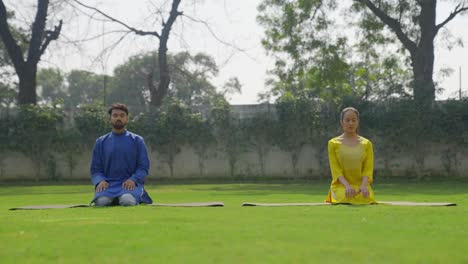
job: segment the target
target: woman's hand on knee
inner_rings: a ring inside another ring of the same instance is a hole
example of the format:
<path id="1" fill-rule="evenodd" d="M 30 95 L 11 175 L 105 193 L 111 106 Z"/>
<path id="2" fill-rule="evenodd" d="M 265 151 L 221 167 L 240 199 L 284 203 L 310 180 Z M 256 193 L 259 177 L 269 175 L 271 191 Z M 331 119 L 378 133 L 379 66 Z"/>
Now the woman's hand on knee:
<path id="1" fill-rule="evenodd" d="M 345 191 L 346 198 L 353 198 L 357 193 L 355 189 L 350 185 L 346 185 L 345 187 L 346 189 L 346 193 Z"/>
<path id="2" fill-rule="evenodd" d="M 369 190 L 366 185 L 361 185 L 359 189 L 359 191 L 363 194 L 361 195 L 365 198 L 369 197 L 370 193 Z"/>

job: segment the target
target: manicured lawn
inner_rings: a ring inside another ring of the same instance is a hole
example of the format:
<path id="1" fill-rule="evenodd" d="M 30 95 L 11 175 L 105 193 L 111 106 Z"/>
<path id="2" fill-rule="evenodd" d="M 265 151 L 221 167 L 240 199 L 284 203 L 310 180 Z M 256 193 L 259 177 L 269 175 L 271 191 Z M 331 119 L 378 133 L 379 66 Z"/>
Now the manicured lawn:
<path id="1" fill-rule="evenodd" d="M 147 190 L 155 201 L 163 203 L 221 201 L 225 202 L 225 207 L 203 208 L 166 208 L 149 206 L 100 208 L 79 208 L 56 210 L 10 211 L 11 207 L 28 205 L 88 203 L 92 199 L 91 186 L 68 186 L 0 187 L 0 263 L 468 263 L 468 183 L 376 183 L 374 187 L 378 200 L 396 200 L 442 202 L 455 202 L 459 206 L 449 207 L 410 207 L 379 205 L 367 206 L 273 207 L 240 207 L 241 202 L 322 202 L 326 194 L 327 183 L 256 184 L 150 185 Z"/>

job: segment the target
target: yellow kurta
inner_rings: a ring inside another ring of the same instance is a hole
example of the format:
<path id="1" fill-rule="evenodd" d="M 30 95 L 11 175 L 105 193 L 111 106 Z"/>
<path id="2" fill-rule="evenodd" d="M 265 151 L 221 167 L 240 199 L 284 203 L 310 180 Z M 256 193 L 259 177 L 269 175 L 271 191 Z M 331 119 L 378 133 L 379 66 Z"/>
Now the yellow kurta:
<path id="1" fill-rule="evenodd" d="M 376 203 L 374 193 L 370 185 L 373 181 L 373 168 L 374 158 L 372 144 L 369 140 L 363 137 L 359 137 L 359 143 L 355 146 L 350 146 L 343 144 L 339 138 L 336 137 L 328 141 L 328 151 L 329 161 L 332 177 L 332 181 L 326 202 L 337 203 L 365 204 Z M 358 191 L 364 176 L 368 176 L 368 182 L 367 187 L 370 193 L 369 197 L 364 198 L 361 193 L 352 198 L 346 198 L 345 191 L 347 190 L 338 178 L 343 175 L 350 185 L 357 191 Z"/>

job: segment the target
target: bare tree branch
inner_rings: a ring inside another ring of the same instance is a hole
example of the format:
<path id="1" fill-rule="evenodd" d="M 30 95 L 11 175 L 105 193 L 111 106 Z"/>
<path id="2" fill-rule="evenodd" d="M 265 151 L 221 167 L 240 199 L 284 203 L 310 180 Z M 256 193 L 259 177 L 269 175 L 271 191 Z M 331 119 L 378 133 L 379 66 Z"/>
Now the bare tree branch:
<path id="1" fill-rule="evenodd" d="M 143 35 L 141 36 L 150 35 L 158 37 L 156 38 L 161 38 L 160 34 L 158 32 L 152 31 L 148 31 L 140 30 L 130 26 L 125 23 L 106 14 L 100 10 L 94 7 L 86 5 L 81 2 L 77 0 L 73 0 L 73 1 L 82 6 L 89 9 L 93 10 L 97 12 L 103 16 L 107 18 L 113 22 L 117 23 L 123 26 L 134 33 L 138 35 Z"/>
<path id="2" fill-rule="evenodd" d="M 221 68 L 222 67 L 229 63 L 229 62 L 236 54 L 236 52 L 240 52 L 244 54 L 249 58 L 254 61 L 258 61 L 256 59 L 249 54 L 248 54 L 246 50 L 239 47 L 223 40 L 219 37 L 206 21 L 200 20 L 184 14 L 183 16 L 194 22 L 201 24 L 205 27 L 206 27 L 208 31 L 215 39 L 216 40 L 222 44 L 231 48 L 234 50 L 223 62 L 219 64 Z"/>
<path id="3" fill-rule="evenodd" d="M 165 20 L 164 19 L 164 17 L 162 8 L 161 8 L 157 6 L 152 2 L 150 2 L 150 4 L 156 11 L 156 12 L 160 18 L 161 21 Z"/>
<path id="4" fill-rule="evenodd" d="M 85 15 L 86 16 L 91 20 L 93 21 L 104 22 L 113 22 L 113 21 L 107 18 L 98 18 L 95 16 L 101 16 L 101 14 L 96 11 L 95 11 L 91 13 L 86 12 L 86 10 L 81 9 L 72 3 L 69 4 L 73 7 L 73 11 L 77 17 L 78 16 L 81 14 Z"/>
<path id="5" fill-rule="evenodd" d="M 163 99 L 167 93 L 171 79 L 167 63 L 167 45 L 171 29 L 178 16 L 183 15 L 183 12 L 178 11 L 178 7 L 181 1 L 182 0 L 173 0 L 169 17 L 167 21 L 163 22 L 163 27 L 160 39 L 159 47 L 158 52 L 159 74 L 159 81 L 157 90 L 154 86 L 149 86 L 151 93 L 151 105 L 158 107 L 162 104 Z"/>
<path id="6" fill-rule="evenodd" d="M 42 44 L 46 21 L 49 1 L 45 1 L 38 1 L 37 13 L 33 24 L 32 25 L 32 33 L 27 57 L 27 61 L 33 61 L 38 62 L 42 53 L 40 53 Z"/>
<path id="7" fill-rule="evenodd" d="M 219 42 L 236 50 L 243 52 L 245 52 L 246 51 L 240 48 L 239 48 L 232 44 L 222 40 L 220 37 L 218 37 L 214 31 L 207 22 L 199 19 L 194 18 L 190 16 L 184 14 L 183 16 L 194 22 L 199 23 L 205 26 L 211 35 Z"/>
<path id="8" fill-rule="evenodd" d="M 100 34 L 96 35 L 91 37 L 78 40 L 76 40 L 62 41 L 61 43 L 71 44 L 75 44 L 90 41 L 95 40 L 104 36 L 105 36 L 117 33 L 129 33 L 129 31 L 123 30 L 113 30 Z"/>
<path id="9" fill-rule="evenodd" d="M 8 24 L 7 19 L 7 13 L 6 8 L 3 2 L 4 1 L 0 1 L 0 36 L 3 40 L 5 46 L 10 56 L 10 58 L 16 70 L 22 69 L 24 64 L 22 47 L 20 47 L 14 38 Z"/>
<path id="10" fill-rule="evenodd" d="M 91 63 L 91 65 L 93 65 L 99 61 L 103 61 L 106 54 L 112 52 L 127 36 L 133 32 L 128 31 L 127 32 L 111 45 L 102 50 Z"/>
<path id="11" fill-rule="evenodd" d="M 452 12 L 450 14 L 444 21 L 437 25 L 436 26 L 436 30 L 435 35 L 437 35 L 437 32 L 449 22 L 453 19 L 459 14 L 468 10 L 468 7 L 461 6 L 461 3 L 460 3 L 454 8 L 456 9 Z"/>
<path id="12" fill-rule="evenodd" d="M 162 18 L 162 29 L 161 33 L 154 31 L 148 31 L 140 30 L 106 14 L 97 8 L 85 4 L 77 0 L 71 0 L 81 6 L 94 11 L 113 22 L 119 24 L 129 30 L 114 46 L 115 47 L 129 33 L 134 33 L 142 36 L 149 35 L 157 37 L 159 40 L 158 56 L 159 72 L 159 82 L 157 87 L 154 86 L 152 73 L 148 74 L 147 78 L 148 86 L 150 93 L 152 106 L 159 107 L 168 90 L 170 82 L 170 76 L 167 61 L 167 45 L 172 27 L 178 16 L 182 15 L 183 13 L 177 10 L 182 0 L 171 0 L 172 4 L 168 19 L 165 22 Z M 162 12 L 158 10 L 159 15 L 162 16 Z M 105 49 L 101 54 L 104 55 L 106 51 Z"/>
<path id="13" fill-rule="evenodd" d="M 60 19 L 59 25 L 54 27 L 54 30 L 52 31 L 46 31 L 46 36 L 44 42 L 40 48 L 39 53 L 40 54 L 42 55 L 45 51 L 48 46 L 52 40 L 57 40 L 60 34 L 62 26 L 63 21 L 61 20 Z"/>
<path id="14" fill-rule="evenodd" d="M 401 24 L 396 20 L 388 15 L 374 4 L 372 1 L 368 0 L 354 0 L 360 3 L 364 4 L 378 17 L 388 26 L 393 30 L 406 49 L 413 55 L 415 54 L 417 47 L 416 43 L 415 43 L 403 32 Z"/>

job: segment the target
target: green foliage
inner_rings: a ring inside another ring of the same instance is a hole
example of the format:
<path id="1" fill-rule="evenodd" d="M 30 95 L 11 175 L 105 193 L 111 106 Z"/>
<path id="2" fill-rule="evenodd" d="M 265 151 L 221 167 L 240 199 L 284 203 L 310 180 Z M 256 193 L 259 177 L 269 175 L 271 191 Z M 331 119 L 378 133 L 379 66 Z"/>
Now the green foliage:
<path id="1" fill-rule="evenodd" d="M 173 61 L 169 65 L 172 73 L 171 80 L 172 84 L 169 90 L 167 101 L 169 103 L 173 101 L 179 101 L 191 108 L 194 109 L 210 108 L 218 93 L 215 86 L 209 80 L 218 75 L 219 70 L 213 57 L 203 53 L 198 53 L 193 56 L 187 52 L 182 52 L 173 55 Z"/>
<path id="2" fill-rule="evenodd" d="M 290 155 L 292 168 L 292 174 L 295 178 L 299 176 L 299 171 L 297 166 L 302 149 L 307 144 L 310 137 L 312 125 L 310 122 L 311 114 L 310 102 L 302 98 L 297 98 L 288 93 L 279 98 L 276 106 L 278 119 L 278 124 L 276 138 L 275 142 L 278 147 Z"/>
<path id="3" fill-rule="evenodd" d="M 155 111 L 156 112 L 144 112 L 140 113 L 137 115 L 133 115 L 129 116 L 132 117 L 129 123 L 127 128 L 132 131 L 140 135 L 145 135 L 145 140 L 150 140 L 151 138 L 155 133 L 157 119 L 158 121 L 159 112 Z"/>
<path id="4" fill-rule="evenodd" d="M 174 103 L 164 112 L 153 111 L 155 112 L 140 113 L 129 123 L 129 130 L 133 131 L 138 134 L 143 135 L 150 149 L 157 152 L 164 162 L 168 164 L 172 177 L 174 174 L 174 165 L 175 157 L 180 153 L 183 146 L 191 146 L 198 157 L 199 170 L 201 178 L 204 174 L 204 163 L 209 156 L 208 148 L 215 143 L 211 125 L 201 114 L 192 112 L 192 110 L 181 103 Z"/>
<path id="5" fill-rule="evenodd" d="M 219 100 L 215 106 L 211 111 L 210 118 L 213 127 L 213 131 L 219 148 L 226 155 L 229 167 L 231 177 L 233 178 L 237 176 L 236 166 L 245 147 L 244 135 L 241 128 L 239 119 L 233 116 L 231 108 L 227 101 Z"/>
<path id="6" fill-rule="evenodd" d="M 380 1 L 378 7 L 386 14 L 391 17 L 396 19 L 401 25 L 403 30 L 411 39 L 415 40 L 419 38 L 422 32 L 419 24 L 418 23 L 420 18 L 418 16 L 421 12 L 421 4 L 416 1 L 401 0 L 399 1 Z M 359 1 L 354 1 L 349 11 L 357 13 L 355 14 L 361 16 L 359 21 L 361 29 L 369 33 L 375 33 L 375 36 L 369 41 L 374 41 L 384 43 L 389 40 L 389 36 L 384 34 L 383 30 L 385 26 L 369 9 L 365 4 L 359 3 Z M 370 34 L 366 35 L 370 37 Z"/>
<path id="7" fill-rule="evenodd" d="M 174 104 L 169 107 L 167 112 L 160 113 L 157 120 L 154 135 L 150 135 L 149 142 L 153 149 L 160 154 L 164 161 L 168 164 L 170 171 L 170 176 L 174 177 L 174 164 L 175 156 L 181 152 L 181 148 L 189 143 L 190 127 L 191 119 L 192 115 L 189 109 L 180 104 Z"/>
<path id="8" fill-rule="evenodd" d="M 49 153 L 46 159 L 46 170 L 45 170 L 47 175 L 50 180 L 58 181 L 60 177 L 60 175 L 58 171 L 57 170 L 57 161 L 54 155 L 50 153 Z"/>
<path id="9" fill-rule="evenodd" d="M 270 113 L 268 114 L 260 114 L 258 115 L 243 121 L 243 129 L 246 133 L 245 140 L 246 138 L 246 145 L 257 154 L 258 159 L 258 163 L 260 167 L 260 176 L 265 177 L 266 175 L 266 157 L 271 150 L 275 143 L 275 131 L 279 125 L 272 114 Z"/>
<path id="10" fill-rule="evenodd" d="M 16 95 L 17 93 L 15 89 L 10 85 L 7 83 L 3 83 L 0 79 L 0 107 L 2 111 L 4 108 L 6 113 L 1 112 L 0 114 L 4 114 L 9 115 L 9 110 L 10 108 L 14 103 L 16 99 Z"/>
<path id="11" fill-rule="evenodd" d="M 195 152 L 198 157 L 198 162 L 200 177 L 204 177 L 205 167 L 205 162 L 209 157 L 209 149 L 215 142 L 215 138 L 213 134 L 213 128 L 209 121 L 203 118 L 201 114 L 192 114 L 189 125 L 189 132 L 188 139 Z"/>
<path id="12" fill-rule="evenodd" d="M 68 168 L 68 175 L 71 179 L 73 176 L 73 172 L 77 165 L 77 156 L 85 151 L 86 147 L 90 148 L 86 144 L 87 140 L 85 140 L 82 134 L 74 127 L 71 127 L 60 130 L 57 136 L 54 141 L 54 146 L 56 151 L 61 155 L 65 162 Z"/>
<path id="13" fill-rule="evenodd" d="M 409 65 L 403 63 L 404 57 L 394 52 L 394 38 L 383 32 L 384 25 L 371 14 L 364 12 L 362 17 L 353 20 L 350 16 L 343 19 L 335 19 L 343 16 L 340 12 L 351 12 L 345 8 L 346 4 L 335 1 L 288 1 L 264 0 L 258 7 L 259 13 L 258 20 L 265 30 L 265 37 L 262 42 L 264 48 L 275 57 L 276 61 L 275 67 L 270 73 L 271 78 L 268 82 L 272 95 L 279 96 L 289 93 L 295 96 L 308 98 L 312 100 L 317 98 L 335 104 L 339 104 L 347 98 L 370 100 L 407 96 L 410 83 Z M 351 10 L 364 10 L 362 5 L 355 4 Z M 348 39 L 349 34 L 354 34 L 355 41 Z M 343 26 L 347 29 L 340 30 Z"/>
<path id="14" fill-rule="evenodd" d="M 47 159 L 53 150 L 53 142 L 62 127 L 63 117 L 63 113 L 61 109 L 46 107 L 41 107 L 29 105 L 21 106 L 14 122 L 11 122 L 13 132 L 9 138 L 12 142 L 12 147 L 14 150 L 22 153 L 33 161 L 36 171 L 36 180 L 39 180 L 41 172 L 42 165 L 47 162 Z"/>
<path id="15" fill-rule="evenodd" d="M 395 168 L 392 163 L 401 154 L 409 154 L 413 161 L 413 167 L 409 169 L 413 175 L 430 176 L 426 164 L 427 157 L 432 154 L 439 155 L 448 175 L 455 175 L 460 165 L 459 161 L 466 146 L 467 133 L 465 128 L 468 123 L 468 119 L 464 111 L 468 110 L 467 101 L 447 101 L 439 102 L 429 111 L 422 111 L 410 100 L 394 100 L 383 103 L 371 104 L 361 110 L 361 116 L 362 122 L 365 126 L 366 133 L 372 136 L 377 157 L 383 160 L 385 171 L 387 175 Z M 439 149 L 443 146 L 442 153 L 434 153 L 433 148 Z"/>
<path id="16" fill-rule="evenodd" d="M 322 104 L 316 103 L 309 105 L 310 109 L 309 124 L 311 126 L 308 141 L 312 145 L 316 148 L 315 157 L 319 166 L 313 173 L 325 178 L 330 178 L 330 173 L 328 161 L 328 140 L 339 133 L 338 124 L 339 122 L 337 106 L 333 104 Z"/>
<path id="17" fill-rule="evenodd" d="M 149 103 L 149 94 L 148 81 L 149 74 L 153 74 L 156 78 L 158 69 L 154 69 L 155 65 L 157 65 L 157 59 L 154 52 L 151 53 L 138 55 L 130 57 L 124 64 L 117 66 L 114 70 L 114 76 L 111 81 L 110 85 L 109 94 L 108 92 L 110 102 L 125 102 L 134 113 L 145 112 L 145 111 Z"/>
<path id="18" fill-rule="evenodd" d="M 464 151 L 468 145 L 468 100 L 464 99 L 462 102 L 453 100 L 449 100 L 438 106 L 438 111 L 434 114 L 438 124 L 436 136 L 433 141 L 445 146 L 445 148 L 442 153 L 441 158 L 442 163 L 446 171 L 447 175 L 458 175 L 457 169 L 461 167 L 461 161 Z"/>
<path id="19" fill-rule="evenodd" d="M 2 41 L 0 41 L 0 69 L 5 66 L 9 65 L 10 61 L 9 61 L 7 53 L 4 45 Z"/>
<path id="20" fill-rule="evenodd" d="M 105 93 L 104 94 L 105 84 L 105 76 L 97 74 L 92 72 L 80 70 L 73 70 L 68 74 L 67 78 L 69 98 L 66 101 L 66 107 L 70 109 L 74 109 L 82 105 L 104 103 L 104 99 Z"/>
<path id="21" fill-rule="evenodd" d="M 151 111 L 149 102 L 150 98 L 150 86 L 157 86 L 158 80 L 157 52 L 148 52 L 131 57 L 124 63 L 115 68 L 113 76 L 102 75 L 82 70 L 72 70 L 69 74 L 63 73 L 60 69 L 50 68 L 38 70 L 37 81 L 42 103 L 49 105 L 59 99 L 63 99 L 67 110 L 74 111 L 82 105 L 95 104 L 107 104 L 111 102 L 122 102 L 128 105 L 132 113 L 140 113 Z M 167 109 L 173 103 L 181 102 L 196 111 L 206 111 L 220 97 L 224 97 L 224 93 L 217 92 L 215 86 L 209 81 L 218 74 L 218 68 L 213 58 L 203 53 L 192 55 L 187 52 L 182 52 L 168 56 L 171 75 L 171 84 L 163 105 L 161 109 Z M 2 83 L 2 73 L 0 70 L 0 104 L 6 106 L 17 93 L 6 83 Z M 232 78 L 229 84 L 233 85 L 232 89 L 240 90 L 240 84 L 236 78 Z"/>
<path id="22" fill-rule="evenodd" d="M 177 54 L 168 54 L 168 63 L 171 74 L 171 84 L 167 96 L 164 100 L 164 104 L 163 109 L 169 108 L 171 104 L 180 102 L 192 108 L 197 109 L 203 107 L 207 108 L 212 104 L 212 100 L 217 94 L 215 87 L 209 80 L 218 74 L 218 68 L 213 58 L 203 53 L 199 53 L 193 56 L 185 51 Z M 149 108 L 149 89 L 150 85 L 157 86 L 158 80 L 158 74 L 157 52 L 150 52 L 137 55 L 132 57 L 126 62 L 115 69 L 109 93 L 110 100 L 124 102 L 131 108 L 133 112 L 146 112 Z"/>
<path id="23" fill-rule="evenodd" d="M 94 105 L 83 105 L 78 112 L 74 118 L 74 126 L 81 137 L 84 145 L 90 148 L 94 145 L 96 138 L 104 134 L 108 133 L 110 129 L 110 125 L 108 123 L 109 117 L 107 111 L 103 106 L 98 104 Z"/>
<path id="24" fill-rule="evenodd" d="M 11 116 L 0 116 L 0 177 L 4 177 L 4 161 L 7 157 L 8 153 L 14 149 L 14 146 L 11 141 L 14 131 L 12 128 L 13 123 L 12 122 L 13 120 L 9 117 Z"/>
<path id="25" fill-rule="evenodd" d="M 65 100 L 67 97 L 67 93 L 64 81 L 65 81 L 64 75 L 59 69 L 53 68 L 47 68 L 45 69 L 40 69 L 37 74 L 37 86 L 40 90 L 40 100 L 46 103 L 51 103 L 59 99 Z"/>
<path id="26" fill-rule="evenodd" d="M 238 93 L 242 93 L 242 85 L 238 79 L 237 77 L 232 77 L 224 84 L 223 89 L 223 95 L 226 96 Z"/>
<path id="27" fill-rule="evenodd" d="M 378 177 L 384 175 L 390 177 L 393 171 L 406 171 L 409 176 L 422 178 L 434 174 L 428 168 L 428 157 L 432 155 L 438 156 L 447 175 L 457 175 L 460 171 L 462 159 L 468 145 L 468 104 L 468 100 L 439 102 L 429 111 L 422 111 L 409 99 L 395 99 L 382 102 L 372 102 L 348 100 L 339 105 L 295 97 L 291 94 L 286 94 L 278 99 L 275 112 L 270 115 L 258 115 L 242 121 L 235 117 L 229 104 L 221 96 L 207 119 L 180 103 L 174 103 L 164 112 L 147 112 L 134 116 L 128 126 L 129 130 L 143 136 L 151 150 L 158 153 L 162 161 L 168 164 L 172 178 L 175 174 L 174 169 L 174 160 L 184 147 L 191 147 L 198 157 L 200 178 L 205 175 L 205 162 L 213 153 L 209 153 L 215 145 L 226 158 L 232 179 L 242 174 L 237 170 L 241 155 L 248 151 L 254 151 L 258 156 L 259 175 L 267 175 L 265 159 L 272 147 L 276 146 L 290 156 L 293 177 L 304 177 L 320 175 L 326 178 L 329 174 L 327 155 L 327 140 L 341 133 L 339 122 L 339 111 L 346 106 L 355 106 L 360 110 L 361 116 L 360 134 L 373 141 L 376 160 L 383 163 L 383 169 L 376 172 Z M 0 115 L 0 174 L 3 173 L 4 161 L 11 151 L 19 151 L 31 160 L 36 167 L 36 180 L 45 171 L 50 178 L 72 177 L 77 164 L 77 156 L 91 149 L 96 139 L 110 131 L 106 109 L 99 105 L 85 105 L 73 114 L 65 115 L 61 108 L 43 107 L 25 107 L 12 109 L 12 115 Z M 307 175 L 297 169 L 303 148 L 307 145 L 313 146 L 318 167 L 307 168 Z M 409 157 L 410 167 L 396 167 L 401 163 L 400 156 Z M 65 174 L 58 170 L 59 161 L 65 161 L 69 171 Z"/>

